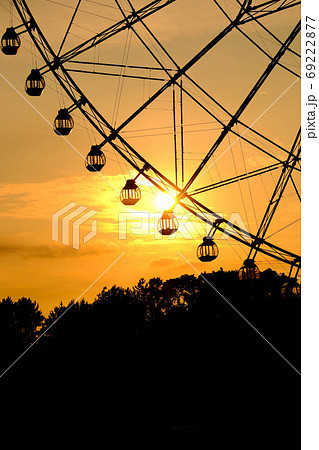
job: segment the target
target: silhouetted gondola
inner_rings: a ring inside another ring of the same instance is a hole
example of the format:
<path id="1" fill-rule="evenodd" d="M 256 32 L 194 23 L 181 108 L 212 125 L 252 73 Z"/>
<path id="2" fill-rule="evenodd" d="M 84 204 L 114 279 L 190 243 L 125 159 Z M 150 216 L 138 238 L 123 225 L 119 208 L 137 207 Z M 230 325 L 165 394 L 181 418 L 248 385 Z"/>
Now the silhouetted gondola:
<path id="1" fill-rule="evenodd" d="M 139 201 L 141 197 L 141 193 L 140 189 L 135 182 L 135 180 L 131 179 L 127 180 L 125 185 L 123 189 L 121 190 L 120 194 L 120 198 L 121 202 L 125 205 L 134 205 Z"/>
<path id="2" fill-rule="evenodd" d="M 54 130 L 56 134 L 65 136 L 69 134 L 72 130 L 74 126 L 74 121 L 68 110 L 65 108 L 59 110 L 57 115 L 54 121 Z"/>
<path id="3" fill-rule="evenodd" d="M 239 278 L 240 280 L 249 279 L 258 279 L 260 275 L 260 273 L 259 269 L 255 263 L 253 259 L 246 259 L 243 264 L 239 271 Z"/>
<path id="4" fill-rule="evenodd" d="M 92 172 L 97 172 L 101 170 L 104 166 L 106 163 L 106 158 L 104 154 L 98 145 L 93 145 L 90 151 L 87 156 L 85 163 L 87 170 L 88 170 Z"/>
<path id="5" fill-rule="evenodd" d="M 16 55 L 20 47 L 21 43 L 21 42 L 20 38 L 12 26 L 11 28 L 7 28 L 5 33 L 3 35 L 1 41 L 1 51 L 6 55 Z"/>
<path id="6" fill-rule="evenodd" d="M 294 298 L 300 298 L 301 294 L 301 289 L 300 285 L 297 281 L 296 279 L 291 278 L 285 283 L 283 285 L 281 289 L 281 297 L 285 299 Z"/>
<path id="7" fill-rule="evenodd" d="M 200 261 L 205 262 L 210 262 L 217 258 L 219 253 L 219 250 L 217 245 L 212 238 L 206 237 L 204 237 L 202 243 L 198 246 L 197 251 L 197 256 Z"/>
<path id="8" fill-rule="evenodd" d="M 178 229 L 178 225 L 179 227 L 178 221 L 175 215 L 172 211 L 164 211 L 161 218 L 159 220 L 157 226 L 159 233 L 166 236 L 175 233 Z"/>
<path id="9" fill-rule="evenodd" d="M 30 74 L 27 78 L 25 84 L 25 89 L 27 94 L 31 96 L 40 96 L 45 86 L 45 81 L 43 77 L 38 69 L 32 69 Z"/>

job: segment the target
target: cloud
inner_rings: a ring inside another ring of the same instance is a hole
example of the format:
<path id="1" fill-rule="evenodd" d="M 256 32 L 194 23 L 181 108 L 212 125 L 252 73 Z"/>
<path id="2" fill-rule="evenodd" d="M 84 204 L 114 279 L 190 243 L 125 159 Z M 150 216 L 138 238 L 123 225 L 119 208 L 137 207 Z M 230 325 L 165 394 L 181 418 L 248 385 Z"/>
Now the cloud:
<path id="1" fill-rule="evenodd" d="M 103 177 L 95 177 L 83 176 L 64 178 L 63 177 L 48 181 L 44 181 L 25 183 L 0 183 L 0 217 L 6 218 L 9 217 L 19 219 L 38 219 L 51 220 L 52 214 L 71 202 L 86 206 L 89 208 L 98 210 L 99 212 L 114 211 L 114 207 L 118 204 L 118 192 L 121 188 L 123 183 L 123 176 L 114 176 L 108 177 L 108 184 Z"/>
<path id="2" fill-rule="evenodd" d="M 159 268 L 175 265 L 180 263 L 180 259 L 169 257 L 163 257 L 151 261 L 150 264 L 151 267 L 161 267 Z"/>
<path id="3" fill-rule="evenodd" d="M 37 258 L 49 259 L 60 258 L 74 258 L 92 255 L 116 253 L 115 252 L 119 249 L 115 242 L 107 242 L 99 241 L 92 245 L 86 244 L 78 250 L 74 249 L 73 247 L 65 246 L 61 244 L 52 243 L 52 245 L 39 244 L 35 245 L 30 245 L 23 243 L 0 243 L 0 257 L 14 256 L 26 259 Z"/>

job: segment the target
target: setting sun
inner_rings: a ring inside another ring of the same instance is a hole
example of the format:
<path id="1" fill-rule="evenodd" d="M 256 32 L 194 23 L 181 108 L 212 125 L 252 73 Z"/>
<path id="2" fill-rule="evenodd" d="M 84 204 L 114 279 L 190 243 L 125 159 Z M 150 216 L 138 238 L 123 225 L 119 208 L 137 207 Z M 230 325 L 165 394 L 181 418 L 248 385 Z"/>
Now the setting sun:
<path id="1" fill-rule="evenodd" d="M 160 209 L 161 211 L 164 210 L 170 209 L 174 204 L 175 200 L 173 196 L 169 194 L 164 193 L 160 193 L 156 195 L 154 200 L 155 202 L 156 207 Z"/>

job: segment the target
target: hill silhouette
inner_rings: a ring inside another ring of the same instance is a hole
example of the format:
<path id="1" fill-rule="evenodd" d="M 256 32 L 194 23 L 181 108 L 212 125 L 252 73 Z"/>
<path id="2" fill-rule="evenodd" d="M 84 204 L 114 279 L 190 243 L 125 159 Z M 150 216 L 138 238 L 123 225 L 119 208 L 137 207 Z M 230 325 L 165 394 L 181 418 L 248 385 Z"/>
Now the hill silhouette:
<path id="1" fill-rule="evenodd" d="M 103 289 L 92 302 L 80 301 L 57 305 L 45 318 L 35 300 L 23 298 L 15 302 L 9 297 L 0 302 L 1 373 L 32 344 L 30 349 L 1 378 L 3 407 L 11 417 L 33 417 L 49 430 L 56 421 L 76 426 L 77 432 L 94 429 L 107 434 L 110 430 L 152 432 L 154 436 L 166 435 L 180 439 L 193 437 L 198 448 L 206 448 L 206 443 L 225 449 L 241 446 L 256 448 L 267 443 L 272 448 L 300 448 L 300 367 L 300 299 L 280 297 L 280 290 L 287 277 L 268 269 L 262 273 L 259 280 L 238 280 L 238 272 L 221 270 L 200 276 L 186 275 L 165 281 L 158 278 L 142 279 L 132 288 L 113 287 Z M 201 447 L 199 439 L 205 439 Z"/>

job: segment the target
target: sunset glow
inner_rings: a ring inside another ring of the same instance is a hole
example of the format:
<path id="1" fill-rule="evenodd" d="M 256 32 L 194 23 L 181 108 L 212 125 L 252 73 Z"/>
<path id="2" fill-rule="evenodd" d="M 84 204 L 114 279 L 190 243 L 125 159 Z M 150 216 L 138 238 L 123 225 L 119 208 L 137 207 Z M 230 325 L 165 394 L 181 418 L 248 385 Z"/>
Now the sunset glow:
<path id="1" fill-rule="evenodd" d="M 172 195 L 163 193 L 136 169 L 136 165 L 145 166 L 135 156 L 133 167 L 107 142 L 102 147 L 107 163 L 95 174 L 85 168 L 85 159 L 91 148 L 104 140 L 71 101 L 50 71 L 44 73 L 45 87 L 40 96 L 28 96 L 24 89 L 25 80 L 34 66 L 40 68 L 45 63 L 27 33 L 22 33 L 19 52 L 14 56 L 1 55 L 1 94 L 4 107 L 0 113 L 2 126 L 1 144 L 2 156 L 0 193 L 2 242 L 0 255 L 6 261 L 0 295 L 16 297 L 26 295 L 36 298 L 45 311 L 62 299 L 69 300 L 81 294 L 107 266 L 112 266 L 85 296 L 90 299 L 106 285 L 132 286 L 142 277 L 160 276 L 164 279 L 195 271 L 181 259 L 180 252 L 197 268 L 210 271 L 221 266 L 238 271 L 250 248 L 231 239 L 220 239 L 218 258 L 207 266 L 196 258 L 196 248 L 210 229 L 194 215 L 191 222 L 180 205 L 173 209 L 180 223 L 179 231 L 167 239 L 157 235 L 156 226 L 159 216 L 174 205 L 175 187 L 162 183 L 162 189 L 171 189 Z M 178 189 L 186 184 L 221 133 L 230 113 L 235 112 L 269 63 L 269 59 L 245 37 L 234 30 L 191 68 L 189 75 L 210 94 L 210 98 L 187 78 L 183 79 L 183 124 L 181 120 L 181 91 L 176 84 L 174 109 L 172 85 L 135 117 L 134 113 L 166 83 L 168 76 L 159 66 L 158 60 L 171 70 L 173 64 L 160 48 L 154 48 L 155 59 L 132 32 L 125 30 L 76 58 L 85 62 L 83 69 L 91 73 L 77 72 L 79 64 L 69 60 L 67 67 L 85 96 L 112 126 L 120 126 L 133 116 L 120 132 L 127 146 L 115 138 L 114 143 L 127 158 L 129 145 L 174 184 L 177 173 Z M 239 122 L 231 128 L 235 133 L 227 136 L 189 188 L 189 192 L 208 187 L 193 198 L 227 219 L 233 218 L 250 232 L 256 233 L 281 172 L 280 168 L 219 188 L 219 183 L 273 164 L 287 156 L 283 150 L 291 148 L 300 121 L 299 104 L 300 82 L 289 72 L 278 66 L 272 73 L 241 117 L 242 121 L 275 142 L 265 141 Z M 228 20 L 212 1 L 203 1 L 199 9 L 192 0 L 174 1 L 146 21 L 164 47 L 181 68 L 227 26 Z M 289 183 L 267 233 L 272 243 L 296 253 L 300 253 L 300 203 L 294 190 L 301 187 L 297 172 L 293 184 Z M 76 16 L 61 53 L 70 51 L 83 41 L 123 18 L 117 7 L 106 8 L 103 2 L 88 2 L 92 14 L 81 11 Z M 54 50 L 58 51 L 71 17 L 72 8 L 59 3 L 30 0 L 29 6 Z M 263 21 L 283 43 L 298 19 L 298 8 L 291 8 L 278 20 L 272 16 Z M 69 229 L 69 246 L 63 244 L 61 228 L 58 242 L 52 240 L 52 217 L 68 205 L 85 209 L 72 219 L 66 213 L 59 218 L 59 226 Z M 142 196 L 135 205 L 122 205 L 119 195 L 127 180 L 135 179 Z M 53 132 L 53 124 L 58 112 L 69 108 L 72 119 L 72 131 L 64 137 Z M 256 262 L 261 271 L 267 267 L 287 273 L 290 267 L 264 254 L 259 254 Z M 1 28 L 5 31 L 11 19 L 15 27 L 21 22 L 16 12 L 11 16 L 4 9 L 0 17 Z M 134 223 L 133 232 L 127 231 L 125 239 L 119 239 L 120 222 L 126 214 L 128 223 Z M 287 52 L 281 62 L 296 71 L 295 56 Z M 258 39 L 252 23 L 244 29 L 263 46 L 263 36 Z M 267 51 L 273 56 L 278 50 L 278 41 L 267 42 Z M 72 248 L 72 232 L 79 230 L 79 249 Z M 147 176 L 158 183 L 161 177 L 150 169 Z M 148 219 L 147 233 L 135 231 Z M 97 73 L 105 71 L 128 76 L 102 76 Z M 291 46 L 296 53 L 300 45 L 297 38 Z M 97 211 L 93 218 L 82 223 L 92 210 Z M 239 7 L 229 2 L 234 15 Z M 135 7 L 142 7 L 147 3 L 138 0 Z M 265 153 L 252 145 L 265 146 Z M 124 252 L 123 257 L 113 266 L 114 261 Z M 282 116 L 290 127 L 282 126 Z M 161 264 L 163 257 L 168 264 Z M 242 133 L 245 139 L 237 139 Z"/>
<path id="2" fill-rule="evenodd" d="M 169 194 L 161 193 L 158 194 L 157 193 L 154 199 L 154 202 L 157 208 L 159 208 L 159 211 L 163 210 L 167 210 L 171 208 L 174 204 L 175 200 L 174 197 Z"/>

